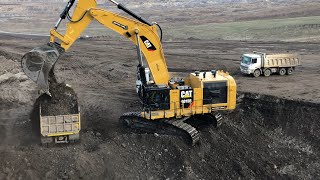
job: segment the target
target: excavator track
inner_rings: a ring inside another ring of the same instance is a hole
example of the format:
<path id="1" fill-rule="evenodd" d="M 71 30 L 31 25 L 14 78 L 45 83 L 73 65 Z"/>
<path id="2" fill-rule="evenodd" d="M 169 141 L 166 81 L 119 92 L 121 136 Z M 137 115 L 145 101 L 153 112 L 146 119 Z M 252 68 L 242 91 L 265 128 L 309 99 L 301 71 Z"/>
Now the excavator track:
<path id="1" fill-rule="evenodd" d="M 188 133 L 191 138 L 192 142 L 192 145 L 195 145 L 200 139 L 200 134 L 198 130 L 197 132 L 197 129 L 190 125 L 184 122 L 184 121 L 188 119 L 182 119 L 180 120 L 166 120 L 165 122 L 174 126 L 175 127 L 185 131 L 187 133 Z"/>
<path id="2" fill-rule="evenodd" d="M 200 134 L 198 130 L 189 124 L 188 124 L 183 121 L 186 121 L 189 117 L 184 118 L 180 119 L 174 119 L 166 120 L 168 119 L 152 120 L 148 120 L 142 117 L 141 116 L 141 112 L 130 112 L 123 114 L 120 118 L 120 122 L 125 126 L 130 128 L 141 132 L 152 133 L 156 133 L 170 135 L 174 135 L 183 136 L 188 135 L 188 139 L 190 139 L 191 144 L 194 145 L 200 140 Z"/>
<path id="3" fill-rule="evenodd" d="M 219 113 L 217 112 L 212 115 L 216 118 L 215 119 L 217 124 L 216 127 L 219 127 L 222 123 L 224 119 L 224 117 Z"/>

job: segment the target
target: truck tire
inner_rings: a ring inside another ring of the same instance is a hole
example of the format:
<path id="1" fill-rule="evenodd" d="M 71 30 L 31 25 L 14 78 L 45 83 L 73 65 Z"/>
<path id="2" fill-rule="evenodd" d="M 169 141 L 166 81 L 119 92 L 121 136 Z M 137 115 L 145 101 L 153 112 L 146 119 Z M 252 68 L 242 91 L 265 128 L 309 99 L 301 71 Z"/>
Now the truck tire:
<path id="1" fill-rule="evenodd" d="M 266 69 L 264 72 L 264 76 L 269 77 L 271 74 L 271 70 L 270 69 Z"/>
<path id="2" fill-rule="evenodd" d="M 286 74 L 286 69 L 284 68 L 280 68 L 279 73 L 280 76 L 282 76 Z"/>
<path id="3" fill-rule="evenodd" d="M 293 74 L 293 68 L 288 68 L 286 74 L 289 75 Z"/>
<path id="4" fill-rule="evenodd" d="M 261 71 L 258 69 L 256 69 L 253 74 L 254 77 L 259 77 L 261 75 Z"/>
<path id="5" fill-rule="evenodd" d="M 41 141 L 41 145 L 48 148 L 50 144 L 54 143 L 53 142 L 53 138 L 51 137 L 44 137 L 42 136 L 40 137 Z"/>
<path id="6" fill-rule="evenodd" d="M 68 136 L 69 142 L 70 143 L 75 143 L 79 141 L 80 139 L 80 135 L 78 134 L 73 134 Z"/>

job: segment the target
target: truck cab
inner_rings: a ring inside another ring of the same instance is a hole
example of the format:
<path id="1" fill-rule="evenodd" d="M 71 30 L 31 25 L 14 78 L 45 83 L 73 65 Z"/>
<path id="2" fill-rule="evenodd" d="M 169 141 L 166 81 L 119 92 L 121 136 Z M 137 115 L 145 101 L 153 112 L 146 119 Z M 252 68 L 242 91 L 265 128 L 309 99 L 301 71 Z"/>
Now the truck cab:
<path id="1" fill-rule="evenodd" d="M 260 69 L 262 65 L 262 60 L 261 55 L 257 54 L 243 54 L 241 57 L 241 62 L 240 69 L 242 73 L 247 74 L 253 74 L 255 70 Z"/>

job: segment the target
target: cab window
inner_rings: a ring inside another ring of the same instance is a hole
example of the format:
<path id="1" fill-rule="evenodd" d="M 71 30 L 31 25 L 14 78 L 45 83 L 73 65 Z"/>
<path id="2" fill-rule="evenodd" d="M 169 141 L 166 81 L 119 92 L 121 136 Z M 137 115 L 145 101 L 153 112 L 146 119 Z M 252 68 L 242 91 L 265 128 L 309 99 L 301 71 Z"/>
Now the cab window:
<path id="1" fill-rule="evenodd" d="M 251 61 L 251 58 L 246 56 L 242 56 L 242 58 L 241 62 L 245 64 L 249 65 Z"/>
<path id="2" fill-rule="evenodd" d="M 257 62 L 257 58 L 253 58 L 252 60 L 252 64 L 258 63 Z"/>
<path id="3" fill-rule="evenodd" d="M 204 83 L 203 94 L 203 104 L 212 104 L 227 103 L 227 92 L 228 88 L 227 86 L 227 82 L 213 82 L 207 83 L 208 82 Z"/>

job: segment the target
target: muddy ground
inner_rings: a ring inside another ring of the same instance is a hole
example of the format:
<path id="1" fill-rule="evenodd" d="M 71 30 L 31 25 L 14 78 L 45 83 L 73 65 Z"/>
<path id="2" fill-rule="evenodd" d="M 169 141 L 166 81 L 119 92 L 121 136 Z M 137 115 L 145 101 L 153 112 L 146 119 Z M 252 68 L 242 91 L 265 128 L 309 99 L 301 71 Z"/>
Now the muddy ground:
<path id="1" fill-rule="evenodd" d="M 81 142 L 73 145 L 61 145 L 48 148 L 39 145 L 39 137 L 33 129 L 29 116 L 37 96 L 37 86 L 21 73 L 19 60 L 24 53 L 35 47 L 46 43 L 47 38 L 0 35 L 0 101 L 0 179 L 80 179 L 207 179 L 280 179 L 313 179 L 320 176 L 319 142 L 320 138 L 319 107 L 320 109 L 319 46 L 315 43 L 253 42 L 227 41 L 210 41 L 188 40 L 176 42 L 164 42 L 164 50 L 170 70 L 181 76 L 192 70 L 223 69 L 230 72 L 237 81 L 239 93 L 237 110 L 226 114 L 226 122 L 218 129 L 211 127 L 201 128 L 201 144 L 191 148 L 179 137 L 149 134 L 138 134 L 122 129 L 117 120 L 124 112 L 138 110 L 138 98 L 135 92 L 135 73 L 137 62 L 137 56 L 134 46 L 126 40 L 100 38 L 80 40 L 61 58 L 56 67 L 56 73 L 59 81 L 69 83 L 78 95 L 81 108 L 82 120 Z M 254 78 L 240 75 L 239 70 L 239 59 L 242 53 L 255 50 L 273 52 L 299 52 L 303 59 L 302 64 L 292 76 L 277 76 Z"/>

